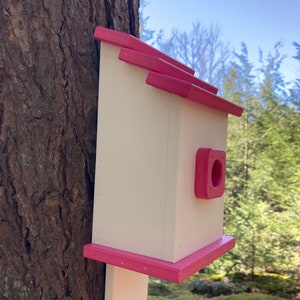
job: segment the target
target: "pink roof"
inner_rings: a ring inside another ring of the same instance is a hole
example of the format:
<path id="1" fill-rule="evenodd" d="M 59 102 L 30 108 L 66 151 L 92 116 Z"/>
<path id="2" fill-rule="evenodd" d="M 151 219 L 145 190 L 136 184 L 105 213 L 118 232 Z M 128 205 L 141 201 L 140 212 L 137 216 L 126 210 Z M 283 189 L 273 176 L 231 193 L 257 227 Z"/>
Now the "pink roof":
<path id="1" fill-rule="evenodd" d="M 146 83 L 155 87 L 169 92 L 198 103 L 212 108 L 221 111 L 237 116 L 241 116 L 243 111 L 242 107 L 216 95 L 218 91 L 217 88 L 195 77 L 192 69 L 175 60 L 131 35 L 102 27 L 97 26 L 94 34 L 94 38 L 101 41 L 120 46 L 119 59 L 126 62 L 149 70 Z"/>

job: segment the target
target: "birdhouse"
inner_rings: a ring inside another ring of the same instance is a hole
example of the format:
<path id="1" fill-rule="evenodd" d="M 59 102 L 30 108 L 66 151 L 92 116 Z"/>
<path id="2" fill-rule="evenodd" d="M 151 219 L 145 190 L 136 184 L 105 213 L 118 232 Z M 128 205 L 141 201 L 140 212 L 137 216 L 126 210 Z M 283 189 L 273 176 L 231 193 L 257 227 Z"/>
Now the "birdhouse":
<path id="1" fill-rule="evenodd" d="M 100 53 L 100 69 L 96 169 L 92 242 L 84 246 L 84 256 L 99 261 L 145 274 L 152 275 L 169 281 L 180 282 L 201 269 L 234 247 L 235 238 L 223 235 L 223 218 L 226 163 L 226 147 L 228 114 L 241 116 L 243 108 L 217 95 L 217 88 L 195 78 L 193 70 L 130 35 L 97 26 L 94 37 L 101 42 Z"/>

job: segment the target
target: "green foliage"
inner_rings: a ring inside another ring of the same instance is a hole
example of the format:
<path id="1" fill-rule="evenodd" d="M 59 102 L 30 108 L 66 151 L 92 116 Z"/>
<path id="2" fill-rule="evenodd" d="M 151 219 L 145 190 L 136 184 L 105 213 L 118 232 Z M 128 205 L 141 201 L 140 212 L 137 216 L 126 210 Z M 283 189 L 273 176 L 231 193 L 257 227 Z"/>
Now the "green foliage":
<path id="1" fill-rule="evenodd" d="M 199 299 L 199 297 L 192 294 L 191 294 L 187 288 L 186 282 L 180 283 L 182 284 L 177 284 L 165 281 L 157 280 L 154 278 L 150 277 L 148 289 L 148 300 L 164 300 L 168 299 L 185 300 L 194 300 Z"/>
<path id="2" fill-rule="evenodd" d="M 232 64 L 227 73 L 223 91 L 224 95 L 235 102 L 240 103 L 245 106 L 245 112 L 241 119 L 230 118 L 228 137 L 227 162 L 227 182 L 225 220 L 225 232 L 231 234 L 237 238 L 237 248 L 214 265 L 229 270 L 233 268 L 240 271 L 246 271 L 254 273 L 254 270 L 299 273 L 300 267 L 299 245 L 300 245 L 299 233 L 300 183 L 299 169 L 300 165 L 299 155 L 300 151 L 300 113 L 290 105 L 291 101 L 285 89 L 285 84 L 279 71 L 283 58 L 279 52 L 281 44 L 276 44 L 274 50 L 274 54 L 269 53 L 266 60 L 261 59 L 260 75 L 254 79 L 252 65 L 248 63 L 246 45 L 242 45 L 241 55 L 236 55 L 238 60 Z"/>
<path id="3" fill-rule="evenodd" d="M 234 285 L 235 289 L 235 295 L 214 297 L 208 299 L 260 299 L 264 300 L 281 299 L 294 299 L 294 296 L 300 292 L 300 287 L 299 280 L 293 276 L 268 273 L 255 273 L 253 276 L 242 273 L 232 273 L 225 278 L 223 274 L 217 273 L 210 274 L 201 272 L 192 276 L 181 284 L 177 284 L 165 281 L 162 281 L 152 277 L 149 278 L 148 300 L 165 300 L 169 299 L 180 300 L 195 300 L 201 298 L 201 296 L 193 294 L 187 288 L 190 283 L 195 280 L 203 280 L 209 283 L 210 282 L 224 280 Z M 248 293 L 244 293 L 247 289 Z"/>
<path id="4" fill-rule="evenodd" d="M 214 299 L 221 300 L 276 300 L 285 299 L 283 298 L 279 298 L 279 297 L 262 294 L 247 294 L 243 293 L 245 294 L 232 295 L 228 296 L 222 296 L 209 298 L 209 299 L 214 300 Z M 182 296 L 180 296 L 176 298 L 171 298 L 163 296 L 148 296 L 148 300 L 168 300 L 172 299 L 179 300 L 197 300 L 202 299 L 197 296 L 193 295 L 186 296 L 180 297 Z"/>
<path id="5" fill-rule="evenodd" d="M 149 284 L 149 288 L 148 291 L 149 295 L 158 296 L 165 296 L 171 294 L 171 289 L 165 284 L 161 282 L 159 283 L 154 283 L 156 282 Z"/>
<path id="6" fill-rule="evenodd" d="M 288 276 L 284 276 L 276 274 L 256 274 L 253 279 L 253 281 L 252 285 L 257 289 L 266 293 L 271 294 L 278 295 L 289 294 L 293 294 L 298 292 L 299 290 L 299 285 L 297 288 L 296 282 L 294 279 Z"/>

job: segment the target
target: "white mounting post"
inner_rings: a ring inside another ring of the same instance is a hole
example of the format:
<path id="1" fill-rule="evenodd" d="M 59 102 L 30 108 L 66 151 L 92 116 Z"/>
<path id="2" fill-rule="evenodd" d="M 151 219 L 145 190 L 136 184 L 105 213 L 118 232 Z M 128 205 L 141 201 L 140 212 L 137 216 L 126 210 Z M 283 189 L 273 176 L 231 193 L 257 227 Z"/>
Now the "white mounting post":
<path id="1" fill-rule="evenodd" d="M 132 271 L 122 268 L 107 264 L 106 267 L 106 275 L 105 296 L 105 300 L 147 300 L 148 290 L 148 275 L 146 275 Z"/>

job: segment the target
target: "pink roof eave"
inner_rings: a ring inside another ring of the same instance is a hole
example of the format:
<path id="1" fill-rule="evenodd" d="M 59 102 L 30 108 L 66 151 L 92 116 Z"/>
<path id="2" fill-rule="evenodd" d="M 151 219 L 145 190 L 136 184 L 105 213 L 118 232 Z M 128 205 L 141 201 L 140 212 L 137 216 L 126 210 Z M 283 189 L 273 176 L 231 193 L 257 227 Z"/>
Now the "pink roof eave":
<path id="1" fill-rule="evenodd" d="M 156 72 L 150 71 L 147 76 L 146 83 L 152 86 L 180 96 L 182 97 L 206 106 L 220 111 L 240 117 L 243 111 L 243 107 L 239 106 L 206 90 L 190 82 L 184 81 L 183 80 L 162 74 Z"/>

